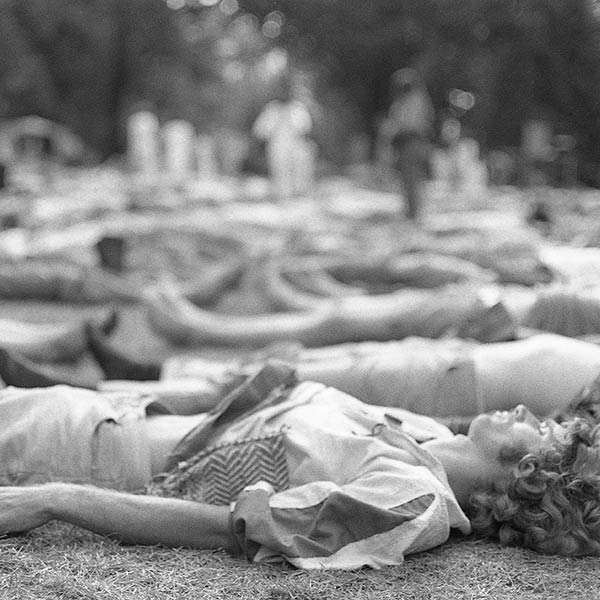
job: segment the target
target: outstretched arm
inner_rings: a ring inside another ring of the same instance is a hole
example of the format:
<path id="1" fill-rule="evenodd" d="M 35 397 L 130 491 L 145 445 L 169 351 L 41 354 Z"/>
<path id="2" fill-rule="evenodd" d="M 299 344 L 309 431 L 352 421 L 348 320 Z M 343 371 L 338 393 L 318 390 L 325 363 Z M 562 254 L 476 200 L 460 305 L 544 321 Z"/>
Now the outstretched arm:
<path id="1" fill-rule="evenodd" d="M 0 487 L 0 533 L 20 532 L 34 528 L 52 520 L 64 521 L 127 543 L 149 545 L 160 544 L 173 547 L 185 546 L 206 549 L 216 548 L 233 549 L 233 542 L 229 529 L 229 507 L 210 505 L 186 500 L 129 494 L 88 486 L 58 483 L 52 483 L 43 485 L 24 487 Z"/>

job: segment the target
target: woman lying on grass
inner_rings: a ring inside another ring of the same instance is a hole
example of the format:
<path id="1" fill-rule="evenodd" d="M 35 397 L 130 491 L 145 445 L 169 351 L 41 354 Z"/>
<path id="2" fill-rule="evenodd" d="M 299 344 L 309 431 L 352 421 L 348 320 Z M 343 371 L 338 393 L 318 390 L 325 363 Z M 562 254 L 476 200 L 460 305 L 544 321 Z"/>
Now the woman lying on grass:
<path id="1" fill-rule="evenodd" d="M 195 415 L 164 414 L 166 408 L 150 395 L 102 393 L 65 386 L 31 389 L 8 388 L 0 392 L 0 450 L 3 487 L 0 491 L 0 531 L 8 533 L 32 529 L 56 518 L 129 543 L 226 549 L 260 562 L 284 559 L 300 568 L 340 568 L 379 567 L 401 563 L 406 554 L 427 550 L 445 542 L 452 528 L 499 538 L 502 543 L 519 544 L 544 552 L 575 555 L 600 553 L 600 465 L 598 428 L 584 419 L 541 422 L 521 404 L 510 411 L 483 414 L 473 420 L 467 435 L 455 435 L 434 420 L 397 408 L 368 405 L 342 392 L 315 382 L 298 382 L 291 367 L 271 361 L 254 374 L 230 381 L 214 410 Z M 144 495 L 133 493 L 153 478 Z"/>
<path id="2" fill-rule="evenodd" d="M 267 358 L 281 359 L 294 366 L 300 380 L 316 381 L 343 391 L 369 404 L 397 407 L 433 417 L 468 418 L 493 410 L 510 410 L 522 402 L 536 415 L 547 416 L 567 408 L 580 390 L 600 373 L 600 346 L 554 334 L 540 334 L 518 341 L 481 344 L 467 340 L 449 339 L 437 340 L 413 337 L 398 341 L 350 343 L 320 348 L 305 348 L 297 344 L 275 346 L 230 362 L 209 360 L 189 354 L 173 355 L 161 364 L 140 361 L 124 354 L 97 328 L 88 326 L 88 346 L 108 381 L 101 382 L 100 388 L 108 390 L 134 390 L 166 395 L 191 395 L 197 411 L 210 409 L 218 399 L 221 387 L 231 378 L 255 367 Z M 42 386 L 34 371 L 34 365 L 20 371 L 15 357 L 6 357 L 0 364 L 0 376 L 13 385 L 28 386 L 28 380 Z M 47 378 L 48 385 L 62 380 Z M 130 383 L 122 380 L 138 380 Z"/>
<path id="3" fill-rule="evenodd" d="M 600 346 L 554 334 L 538 334 L 522 340 L 481 344 L 469 340 L 408 338 L 399 341 L 350 343 L 320 348 L 305 348 L 297 344 L 276 345 L 257 352 L 239 354 L 239 358 L 227 361 L 208 360 L 200 355 L 175 354 L 161 364 L 141 361 L 122 352 L 99 326 L 87 325 L 87 344 L 105 376 L 106 381 L 67 380 L 47 366 L 42 367 L 15 354 L 0 350 L 0 377 L 8 385 L 19 387 L 41 387 L 65 383 L 75 387 L 90 387 L 106 391 L 122 391 L 154 394 L 178 414 L 192 414 L 211 410 L 222 396 L 223 389 L 271 358 L 293 365 L 299 380 L 319 382 L 340 390 L 369 404 L 399 408 L 445 420 L 455 432 L 466 433 L 465 427 L 456 429 L 454 425 L 469 424 L 475 415 L 494 410 L 510 410 L 522 402 L 535 414 L 544 417 L 566 409 L 583 385 L 593 380 L 600 371 Z"/>

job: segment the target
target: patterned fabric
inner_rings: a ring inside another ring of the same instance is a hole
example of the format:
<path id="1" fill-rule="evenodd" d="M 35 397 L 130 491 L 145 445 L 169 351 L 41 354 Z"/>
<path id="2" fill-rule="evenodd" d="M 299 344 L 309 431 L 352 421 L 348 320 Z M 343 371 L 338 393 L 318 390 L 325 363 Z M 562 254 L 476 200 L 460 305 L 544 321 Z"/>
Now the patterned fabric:
<path id="1" fill-rule="evenodd" d="M 435 427 L 442 436 L 452 434 L 433 420 L 400 409 L 367 405 L 336 389 L 312 382 L 295 383 L 294 370 L 283 363 L 272 362 L 248 379 L 209 413 L 208 419 L 186 436 L 173 455 L 180 457 L 172 471 L 153 482 L 146 492 L 230 506 L 230 526 L 235 548 L 255 562 L 287 561 L 300 568 L 324 568 L 351 569 L 401 564 L 406 553 L 420 552 L 445 542 L 453 526 L 468 534 L 469 522 L 455 499 L 441 464 L 415 441 L 410 432 Z"/>
<path id="2" fill-rule="evenodd" d="M 208 443 L 179 461 L 171 472 L 154 481 L 146 491 L 150 493 L 229 505 L 232 546 L 255 562 L 277 562 L 284 560 L 300 568 L 356 569 L 365 566 L 376 568 L 400 564 L 406 554 L 427 550 L 444 542 L 453 526 L 469 534 L 469 522 L 456 501 L 440 463 L 413 439 L 409 431 L 428 429 L 427 422 L 451 436 L 447 429 L 427 417 L 388 407 L 369 406 L 338 390 L 313 382 L 304 382 L 287 389 L 290 373 L 280 365 L 274 365 L 251 378 L 214 412 L 208 435 L 202 429 L 190 438 L 185 450 L 195 447 L 197 440 L 208 439 Z"/>
<path id="3" fill-rule="evenodd" d="M 147 494 L 183 498 L 218 505 L 227 505 L 236 500 L 242 490 L 247 486 L 262 481 L 269 483 L 277 492 L 289 488 L 289 479 L 283 441 L 283 431 L 276 434 L 252 439 L 247 439 L 212 447 L 200 452 L 188 461 L 184 461 L 165 475 L 159 476 L 148 487 Z"/>
<path id="4" fill-rule="evenodd" d="M 287 427 L 284 439 L 290 479 L 290 489 L 277 492 L 262 482 L 244 488 L 232 508 L 231 529 L 237 548 L 254 562 L 277 562 L 284 560 L 302 569 L 355 569 L 367 566 L 375 568 L 400 564 L 406 554 L 418 552 L 437 546 L 446 540 L 453 526 L 468 534 L 469 524 L 449 486 L 442 465 L 407 433 L 407 425 L 412 429 L 412 415 L 406 411 L 367 405 L 335 389 L 311 382 L 297 385 L 284 403 L 267 409 L 232 427 L 227 436 L 248 437 L 248 433 L 273 428 Z"/>
<path id="5" fill-rule="evenodd" d="M 207 418 L 180 441 L 169 457 L 166 469 L 171 470 L 181 462 L 189 459 L 209 446 L 211 438 L 219 432 L 224 430 L 234 422 L 268 406 L 277 404 L 284 401 L 290 389 L 297 384 L 295 369 L 289 365 L 278 361 L 269 361 L 255 374 L 246 378 L 244 382 L 229 393 L 207 414 Z"/>

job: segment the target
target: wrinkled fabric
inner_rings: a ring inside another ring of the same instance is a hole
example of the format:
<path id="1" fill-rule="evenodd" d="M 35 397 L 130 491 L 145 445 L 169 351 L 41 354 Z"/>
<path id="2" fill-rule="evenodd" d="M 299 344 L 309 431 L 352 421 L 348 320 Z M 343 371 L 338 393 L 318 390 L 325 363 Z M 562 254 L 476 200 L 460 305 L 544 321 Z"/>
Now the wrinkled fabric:
<path id="1" fill-rule="evenodd" d="M 145 405 L 148 400 L 138 396 L 113 395 L 60 385 L 48 388 L 23 389 L 11 387 L 0 390 L 0 485 L 24 485 L 58 481 L 93 485 L 123 490 L 136 490 L 145 485 L 151 476 L 149 446 L 145 431 Z"/>
<path id="2" fill-rule="evenodd" d="M 295 370 L 287 364 L 277 361 L 270 361 L 251 376 L 242 378 L 237 386 L 226 394 L 207 415 L 206 419 L 187 434 L 177 445 L 167 460 L 167 469 L 171 469 L 181 461 L 189 458 L 210 445 L 209 440 L 215 437 L 219 431 L 228 428 L 231 422 L 253 412 L 259 411 L 263 408 L 279 403 L 287 396 L 288 390 L 297 383 Z"/>
<path id="3" fill-rule="evenodd" d="M 369 406 L 339 391 L 314 382 L 306 382 L 296 386 L 285 400 L 232 423 L 207 441 L 211 445 L 220 445 L 282 431 L 290 488 L 276 493 L 266 481 L 246 487 L 235 502 L 232 518 L 232 529 L 240 546 L 249 558 L 258 562 L 285 560 L 301 568 L 329 568 L 352 569 L 368 566 L 376 568 L 401 563 L 406 554 L 431 548 L 445 542 L 452 526 L 468 533 L 469 524 L 450 488 L 440 462 L 418 445 L 408 431 L 423 439 L 453 435 L 446 428 L 431 419 L 394 408 Z"/>

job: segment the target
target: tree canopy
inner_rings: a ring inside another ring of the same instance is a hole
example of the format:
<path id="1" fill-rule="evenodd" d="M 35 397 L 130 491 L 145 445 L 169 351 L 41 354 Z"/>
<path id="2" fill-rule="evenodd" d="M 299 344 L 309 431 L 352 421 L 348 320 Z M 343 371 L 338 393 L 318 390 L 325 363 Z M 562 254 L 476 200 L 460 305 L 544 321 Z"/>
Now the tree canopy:
<path id="1" fill-rule="evenodd" d="M 192 107 L 201 103 L 202 97 L 197 87 L 211 79 L 210 61 L 188 61 L 183 53 L 180 33 L 172 11 L 160 0 L 4 0 L 0 5 L 0 109 L 5 117 L 36 114 L 68 125 L 106 156 L 120 147 L 121 120 L 132 103 L 148 99 L 160 109 L 169 109 L 187 116 Z"/>
<path id="2" fill-rule="evenodd" d="M 422 71 L 437 109 L 450 109 L 449 92 L 455 88 L 472 93 L 476 103 L 462 118 L 466 129 L 487 147 L 518 145 L 524 119 L 545 118 L 553 122 L 557 131 L 575 135 L 580 150 L 591 160 L 600 161 L 600 23 L 597 0 L 373 0 L 366 2 L 334 0 L 4 0 L 0 1 L 0 111 L 5 117 L 33 113 L 68 124 L 105 155 L 121 149 L 122 119 L 137 102 L 149 101 L 164 118 L 185 117 L 201 128 L 220 123 L 245 128 L 269 92 L 259 70 L 272 47 L 284 46 L 295 64 L 313 74 L 321 101 L 342 105 L 338 115 L 356 113 L 351 126 L 371 131 L 378 115 L 388 104 L 388 80 L 394 70 L 411 64 Z"/>
<path id="3" fill-rule="evenodd" d="M 279 38 L 295 55 L 327 64 L 334 83 L 346 89 L 359 105 L 366 121 L 370 122 L 388 101 L 387 88 L 390 75 L 396 69 L 413 64 L 423 72 L 437 108 L 448 106 L 448 92 L 455 87 L 475 94 L 476 103 L 465 122 L 471 133 L 490 146 L 519 144 L 521 123 L 527 118 L 549 118 L 561 130 L 575 134 L 584 152 L 600 159 L 600 25 L 597 2 L 589 0 L 396 0 L 374 0 L 370 2 L 352 3 L 342 0 L 239 0 L 243 8 L 265 19 L 275 11 L 281 11 L 287 23 Z"/>

